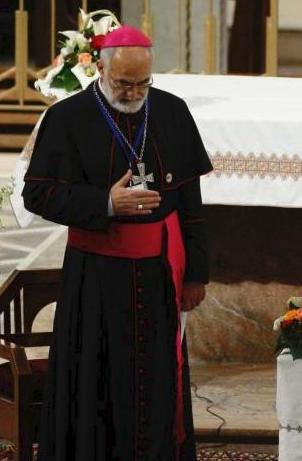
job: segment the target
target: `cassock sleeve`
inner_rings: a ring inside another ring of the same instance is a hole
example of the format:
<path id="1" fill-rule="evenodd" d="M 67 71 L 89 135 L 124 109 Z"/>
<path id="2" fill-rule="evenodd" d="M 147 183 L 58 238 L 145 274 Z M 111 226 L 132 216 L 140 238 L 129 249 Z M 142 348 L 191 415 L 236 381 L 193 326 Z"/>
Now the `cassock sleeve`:
<path id="1" fill-rule="evenodd" d="M 209 173 L 213 168 L 195 122 L 185 102 L 182 101 L 183 106 L 181 111 L 182 117 L 182 159 L 182 166 L 179 176 L 182 175 L 180 179 L 179 196 L 179 206 L 180 218 L 186 255 L 186 268 L 184 276 L 184 282 L 200 282 L 206 284 L 209 280 L 208 248 L 206 234 L 206 224 L 200 188 L 200 176 Z"/>
<path id="2" fill-rule="evenodd" d="M 108 209 L 108 191 L 89 183 L 82 168 L 80 154 L 75 144 L 71 126 L 66 119 L 66 115 L 54 104 L 47 112 L 43 119 L 38 133 L 29 167 L 24 178 L 25 185 L 22 193 L 26 209 L 48 220 L 61 224 L 91 230 L 106 231 L 109 224 Z"/>
<path id="3" fill-rule="evenodd" d="M 179 127 L 179 146 L 181 146 L 180 153 L 180 166 L 178 175 L 180 184 L 193 178 L 199 176 L 206 174 L 213 170 L 213 167 L 200 135 L 197 125 L 185 101 L 181 100 L 182 106 L 179 112 L 179 121 L 181 124 Z"/>
<path id="4" fill-rule="evenodd" d="M 205 220 L 203 213 L 203 208 L 200 189 L 200 178 L 198 177 L 182 186 L 179 191 L 180 196 L 179 203 L 180 218 L 186 255 L 186 268 L 184 278 L 184 282 L 200 282 L 206 284 L 209 280 L 209 269 Z"/>

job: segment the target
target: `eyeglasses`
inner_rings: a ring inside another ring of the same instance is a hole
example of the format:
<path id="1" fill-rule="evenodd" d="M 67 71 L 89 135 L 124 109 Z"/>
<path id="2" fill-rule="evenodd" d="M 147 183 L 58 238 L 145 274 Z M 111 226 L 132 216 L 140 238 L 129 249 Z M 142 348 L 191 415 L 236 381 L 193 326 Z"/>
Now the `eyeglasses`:
<path id="1" fill-rule="evenodd" d="M 111 86 L 115 89 L 124 91 L 129 90 L 135 88 L 142 89 L 146 89 L 152 86 L 153 82 L 153 76 L 151 76 L 149 81 L 141 83 L 135 83 L 117 80 L 114 80 L 110 78 L 110 82 Z"/>

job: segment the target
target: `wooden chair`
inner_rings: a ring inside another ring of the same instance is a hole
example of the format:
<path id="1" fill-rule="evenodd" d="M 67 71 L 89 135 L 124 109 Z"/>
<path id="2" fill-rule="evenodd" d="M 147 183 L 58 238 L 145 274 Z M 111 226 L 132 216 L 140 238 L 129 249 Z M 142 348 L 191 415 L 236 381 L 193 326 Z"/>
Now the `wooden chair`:
<path id="1" fill-rule="evenodd" d="M 9 440 L 14 443 L 16 449 L 15 454 L 15 461 L 32 461 L 32 445 L 37 438 L 45 378 L 47 371 L 48 359 L 28 359 L 26 354 L 25 347 L 31 347 L 50 346 L 52 341 L 52 332 L 32 332 L 33 323 L 37 313 L 47 305 L 56 301 L 59 287 L 61 270 L 39 270 L 15 271 L 3 285 L 0 289 L 0 359 L 6 359 L 5 363 L 0 364 L 0 438 Z"/>

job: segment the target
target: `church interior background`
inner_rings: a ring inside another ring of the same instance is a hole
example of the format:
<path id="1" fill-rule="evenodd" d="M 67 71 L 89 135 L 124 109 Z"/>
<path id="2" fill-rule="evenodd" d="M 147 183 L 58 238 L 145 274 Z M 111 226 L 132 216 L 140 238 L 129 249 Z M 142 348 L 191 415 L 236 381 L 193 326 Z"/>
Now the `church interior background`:
<path id="1" fill-rule="evenodd" d="M 297 198 L 302 171 L 302 156 L 295 135 L 300 137 L 299 110 L 302 70 L 302 9 L 299 0 L 99 0 L 0 0 L 0 190 L 10 185 L 15 164 L 48 101 L 34 96 L 33 83 L 51 63 L 57 52 L 55 37 L 60 30 L 77 29 L 79 8 L 90 11 L 106 8 L 112 10 L 121 21 L 139 27 L 152 36 L 155 50 L 154 70 L 160 85 L 167 85 L 184 96 L 199 122 L 215 167 L 214 178 L 205 184 L 212 188 L 226 187 L 218 198 L 217 192 L 205 194 L 205 211 L 208 227 L 211 262 L 211 278 L 205 303 L 190 313 L 187 325 L 195 433 L 201 449 L 200 459 L 221 459 L 217 453 L 223 451 L 227 459 L 277 459 L 280 424 L 276 412 L 276 355 L 274 351 L 277 335 L 272 328 L 274 320 L 284 311 L 287 299 L 301 294 L 301 204 Z M 20 229 L 7 197 L 0 205 L 1 226 L 0 237 L 0 337 L 4 330 L 4 301 L 18 273 L 45 270 L 53 271 L 60 268 L 65 240 L 61 227 L 38 218 L 27 228 Z M 49 303 L 34 320 L 34 331 L 51 331 L 55 304 Z M 45 357 L 49 348 L 26 348 L 27 357 Z M 1 429 L 0 414 L 0 460 L 10 459 Z M 257 137 L 266 127 L 271 141 L 257 149 Z M 224 129 L 229 129 L 232 136 L 221 140 L 221 145 L 230 141 L 223 151 L 216 137 L 223 136 Z M 243 200 L 240 193 L 243 182 L 248 190 Z M 247 146 L 244 150 L 235 146 L 238 136 L 242 146 Z M 0 363 L 7 363 L 0 349 Z M 279 145 L 271 140 L 280 135 Z M 16 17 L 27 17 L 26 24 Z M 194 84 L 190 93 L 190 81 Z M 219 198 L 228 194 L 228 199 Z"/>

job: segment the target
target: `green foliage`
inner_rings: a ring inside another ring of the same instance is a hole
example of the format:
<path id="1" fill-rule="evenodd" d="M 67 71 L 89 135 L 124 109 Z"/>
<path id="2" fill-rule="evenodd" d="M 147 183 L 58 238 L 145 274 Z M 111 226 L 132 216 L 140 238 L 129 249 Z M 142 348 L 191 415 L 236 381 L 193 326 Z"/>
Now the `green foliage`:
<path id="1" fill-rule="evenodd" d="M 275 350 L 276 353 L 280 353 L 284 348 L 288 348 L 294 360 L 298 359 L 302 359 L 302 324 L 300 321 L 294 320 L 290 325 L 282 327 L 278 338 L 277 343 Z"/>
<path id="2" fill-rule="evenodd" d="M 76 64 L 65 63 L 67 62 L 65 62 L 63 67 L 59 73 L 55 76 L 50 86 L 56 88 L 63 88 L 68 92 L 74 91 L 78 89 L 82 89 L 79 81 L 76 77 L 71 71 L 71 67 Z"/>

